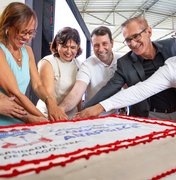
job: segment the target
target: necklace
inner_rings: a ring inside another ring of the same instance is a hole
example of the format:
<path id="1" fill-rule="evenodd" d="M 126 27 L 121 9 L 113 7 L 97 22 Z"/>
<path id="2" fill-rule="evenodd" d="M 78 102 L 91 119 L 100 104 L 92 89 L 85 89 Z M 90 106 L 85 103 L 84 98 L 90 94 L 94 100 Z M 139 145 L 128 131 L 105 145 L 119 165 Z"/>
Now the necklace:
<path id="1" fill-rule="evenodd" d="M 14 53 L 10 51 L 12 55 L 17 62 L 21 62 L 22 61 L 22 57 L 21 52 L 19 49 L 18 52 L 19 56 L 17 57 L 18 56 L 14 55 Z"/>
<path id="2" fill-rule="evenodd" d="M 13 49 L 12 45 L 8 44 L 10 45 L 6 45 L 7 48 L 11 54 L 18 65 L 21 66 L 22 64 L 22 53 L 20 48 L 15 50 Z"/>
<path id="3" fill-rule="evenodd" d="M 20 49 L 17 50 L 15 54 L 11 49 L 8 48 L 10 52 L 14 59 L 17 63 L 21 63 L 22 61 L 22 54 Z M 17 56 L 17 54 L 18 54 L 18 55 Z"/>

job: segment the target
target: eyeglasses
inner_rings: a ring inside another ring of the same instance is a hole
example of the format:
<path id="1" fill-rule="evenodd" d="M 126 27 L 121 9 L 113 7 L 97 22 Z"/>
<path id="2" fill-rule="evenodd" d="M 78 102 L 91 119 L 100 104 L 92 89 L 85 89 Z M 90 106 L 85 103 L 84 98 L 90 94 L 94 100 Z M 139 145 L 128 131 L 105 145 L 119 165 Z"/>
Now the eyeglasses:
<path id="1" fill-rule="evenodd" d="M 30 39 L 31 37 L 34 38 L 37 32 L 34 28 L 34 30 L 26 31 L 22 31 L 18 34 L 23 37 L 24 37 L 28 35 Z"/>
<path id="2" fill-rule="evenodd" d="M 130 45 L 132 40 L 137 41 L 139 41 L 141 38 L 141 34 L 146 31 L 147 28 L 143 29 L 140 33 L 137 33 L 133 35 L 132 36 L 125 39 L 123 43 L 127 45 Z"/>

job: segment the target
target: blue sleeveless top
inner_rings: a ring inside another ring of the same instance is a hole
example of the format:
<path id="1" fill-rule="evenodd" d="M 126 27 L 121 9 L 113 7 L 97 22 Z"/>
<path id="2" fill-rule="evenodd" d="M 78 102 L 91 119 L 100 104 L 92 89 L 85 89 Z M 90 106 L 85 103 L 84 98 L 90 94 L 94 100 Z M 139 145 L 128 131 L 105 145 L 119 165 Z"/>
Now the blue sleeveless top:
<path id="1" fill-rule="evenodd" d="M 0 47 L 3 51 L 5 53 L 6 59 L 10 67 L 16 78 L 17 83 L 20 90 L 24 95 L 25 93 L 30 80 L 29 63 L 29 57 L 26 49 L 25 46 L 23 46 L 21 47 L 22 59 L 22 65 L 20 68 L 18 65 L 14 59 L 14 58 L 10 52 L 4 45 L 5 44 L 0 43 Z M 24 122 L 15 118 L 11 118 L 3 115 L 0 115 L 0 127 L 1 125 L 3 126 L 16 124 L 20 124 L 24 123 Z M 0 91 L 4 93 L 4 91 L 1 87 L 0 90 Z"/>

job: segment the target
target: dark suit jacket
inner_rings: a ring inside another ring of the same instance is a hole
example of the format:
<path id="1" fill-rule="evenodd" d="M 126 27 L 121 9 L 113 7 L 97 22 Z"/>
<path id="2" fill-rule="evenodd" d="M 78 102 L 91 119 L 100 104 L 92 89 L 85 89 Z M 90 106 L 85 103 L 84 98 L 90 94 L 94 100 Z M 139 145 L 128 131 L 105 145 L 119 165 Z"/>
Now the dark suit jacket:
<path id="1" fill-rule="evenodd" d="M 121 90 L 122 86 L 123 87 L 126 83 L 128 87 L 133 85 L 139 82 L 140 81 L 144 81 L 145 79 L 145 75 L 143 67 L 136 54 L 135 54 L 131 51 L 130 51 L 118 60 L 117 65 L 117 70 L 114 75 L 104 87 L 88 102 L 85 104 L 85 108 L 96 104 L 103 100 L 104 100 Z M 157 42 L 153 42 L 153 43 L 158 49 L 162 54 L 164 58 L 164 60 L 168 59 L 169 57 L 176 56 L 176 39 L 172 38 L 164 40 L 162 40 Z M 150 109 L 150 106 L 147 100 L 145 100 L 141 102 L 134 105 L 130 107 L 130 115 L 135 116 L 140 116 L 147 117 Z"/>

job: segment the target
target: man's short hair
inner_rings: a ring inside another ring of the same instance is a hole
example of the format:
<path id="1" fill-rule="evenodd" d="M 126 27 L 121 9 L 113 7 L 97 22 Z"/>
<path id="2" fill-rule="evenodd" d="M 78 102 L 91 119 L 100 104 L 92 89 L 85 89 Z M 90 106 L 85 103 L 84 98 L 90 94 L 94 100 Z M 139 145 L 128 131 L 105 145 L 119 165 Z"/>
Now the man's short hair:
<path id="1" fill-rule="evenodd" d="M 144 16 L 140 15 L 141 16 L 136 16 L 131 18 L 127 20 L 123 23 L 121 24 L 121 28 L 123 28 L 127 26 L 129 25 L 127 24 L 131 24 L 130 23 L 135 21 L 136 22 L 139 24 L 140 24 L 141 27 L 144 28 L 148 27 L 148 23 Z"/>
<path id="2" fill-rule="evenodd" d="M 96 28 L 92 31 L 91 36 L 92 37 L 94 35 L 99 36 L 103 36 L 107 34 L 108 34 L 110 41 L 113 41 L 112 36 L 111 30 L 107 27 L 105 26 L 100 26 Z"/>

